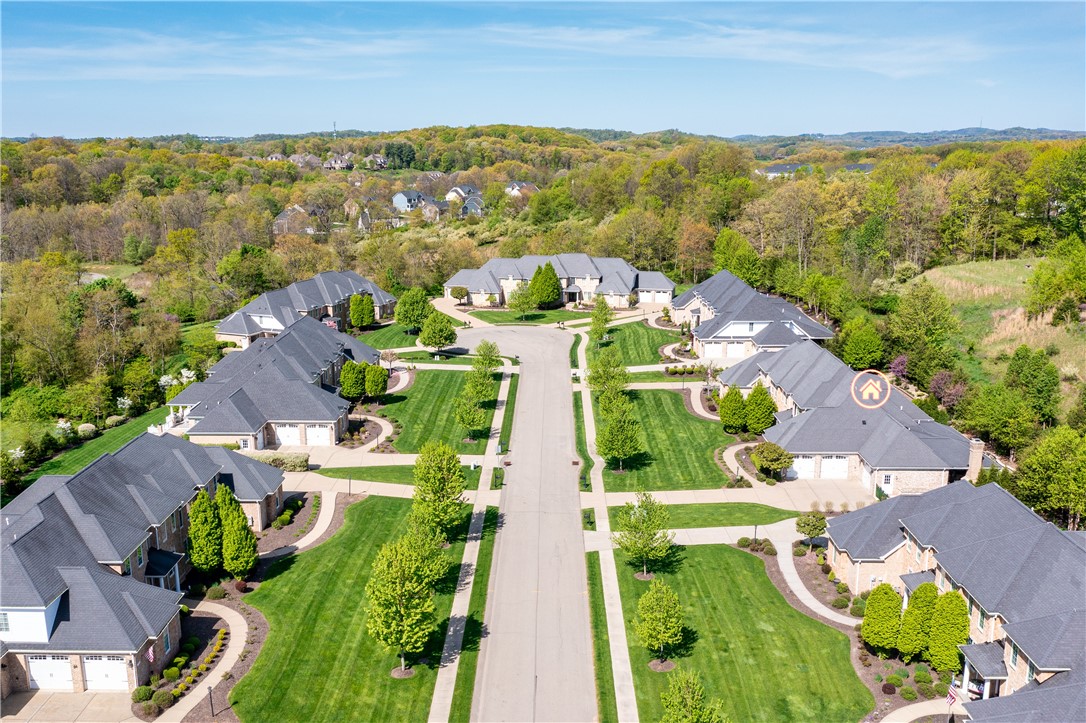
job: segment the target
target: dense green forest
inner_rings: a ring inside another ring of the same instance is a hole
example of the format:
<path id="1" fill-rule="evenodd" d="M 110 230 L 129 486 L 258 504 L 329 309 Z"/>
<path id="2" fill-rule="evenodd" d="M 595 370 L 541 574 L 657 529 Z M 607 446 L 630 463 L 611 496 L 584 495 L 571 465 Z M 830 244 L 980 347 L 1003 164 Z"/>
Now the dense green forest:
<path id="1" fill-rule="evenodd" d="M 1086 142 L 1079 140 L 968 142 L 921 147 L 885 146 L 861 149 L 813 137 L 789 150 L 788 162 L 808 165 L 794 176 L 770 179 L 758 172 L 780 149 L 695 138 L 676 132 L 636 135 L 500 125 L 462 128 L 437 127 L 354 137 L 309 136 L 212 143 L 195 138 L 2 141 L 0 191 L 3 199 L 2 400 L 4 467 L 24 471 L 33 465 L 7 452 L 53 429 L 58 417 L 96 423 L 162 403 L 183 366 L 199 375 L 218 355 L 209 324 L 257 294 L 327 269 L 353 268 L 397 294 L 408 287 L 436 288 L 458 269 L 478 265 L 491 256 L 578 251 L 625 258 L 639 268 L 664 271 L 678 283 L 694 283 L 723 268 L 762 290 L 787 296 L 841 331 L 834 347 L 847 361 L 889 368 L 927 397 L 929 409 L 986 438 L 1001 452 L 1022 451 L 1060 421 L 1083 427 L 1079 390 L 1086 363 L 1078 305 L 1086 300 Z M 992 330 L 971 319 L 931 273 L 966 262 L 1019 260 L 1030 267 L 1014 296 L 1028 324 L 1059 328 L 1059 342 L 1034 346 L 1024 375 L 1009 351 L 988 355 L 983 341 Z M 482 188 L 486 215 L 426 223 L 417 213 L 400 229 L 362 233 L 354 222 L 351 200 L 375 218 L 391 217 L 392 194 L 409 187 L 439 197 L 458 182 Z M 347 152 L 388 156 L 387 170 L 302 170 L 289 161 L 262 160 L 273 154 L 312 154 L 320 159 Z M 273 234 L 274 216 L 294 203 L 309 211 L 314 233 Z M 542 190 L 528 198 L 511 198 L 503 190 L 510 180 L 531 181 Z M 1057 370 L 1054 398 L 1032 388 L 1052 375 L 1046 363 Z M 855 163 L 874 164 L 870 173 L 843 168 Z M 88 285 L 88 270 L 107 276 Z"/>

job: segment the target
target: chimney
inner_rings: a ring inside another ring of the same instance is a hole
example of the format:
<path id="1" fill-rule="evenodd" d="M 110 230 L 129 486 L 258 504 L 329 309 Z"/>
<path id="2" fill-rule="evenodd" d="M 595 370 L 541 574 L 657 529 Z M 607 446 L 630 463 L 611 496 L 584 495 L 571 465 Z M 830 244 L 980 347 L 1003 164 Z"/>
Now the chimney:
<path id="1" fill-rule="evenodd" d="M 982 467 L 984 448 L 984 442 L 977 438 L 971 438 L 969 444 L 969 451 L 968 466 L 965 477 L 972 482 L 976 482 Z"/>

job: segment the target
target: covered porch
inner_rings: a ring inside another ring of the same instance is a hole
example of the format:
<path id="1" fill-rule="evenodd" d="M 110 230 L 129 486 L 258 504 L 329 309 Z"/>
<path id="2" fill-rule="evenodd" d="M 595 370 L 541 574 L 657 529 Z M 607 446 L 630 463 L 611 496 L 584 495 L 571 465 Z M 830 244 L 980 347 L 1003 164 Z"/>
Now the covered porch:
<path id="1" fill-rule="evenodd" d="M 150 548 L 148 555 L 148 562 L 145 573 L 146 583 L 181 593 L 179 564 L 185 555 L 154 548 Z"/>
<path id="2" fill-rule="evenodd" d="M 1002 683 L 1008 679 L 1008 673 L 1004 660 L 1004 646 L 999 642 L 959 645 L 964 657 L 964 665 L 961 688 L 965 700 L 987 699 L 999 696 Z"/>

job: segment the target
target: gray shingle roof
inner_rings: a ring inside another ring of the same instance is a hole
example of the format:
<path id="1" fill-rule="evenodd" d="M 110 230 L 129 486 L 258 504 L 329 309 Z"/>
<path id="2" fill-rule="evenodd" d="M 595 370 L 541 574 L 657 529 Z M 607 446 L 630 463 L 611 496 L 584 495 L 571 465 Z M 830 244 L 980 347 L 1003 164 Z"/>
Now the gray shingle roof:
<path id="1" fill-rule="evenodd" d="M 283 485 L 284 475 L 282 471 L 269 465 L 257 462 L 248 457 L 221 447 L 207 447 L 206 451 L 210 459 L 220 464 L 220 481 L 231 488 L 238 500 L 245 502 L 262 500 L 274 493 Z"/>
<path id="2" fill-rule="evenodd" d="M 1040 670 L 1070 669 L 1074 667 L 1078 658 L 1086 648 L 1086 601 L 1079 599 L 1069 604 L 1078 604 L 1078 609 L 1066 609 L 1050 615 L 1010 622 L 1004 625 L 1004 631 Z M 1043 594 L 1050 592 L 1046 585 L 1038 591 Z M 1070 603 L 1066 598 L 1060 602 L 1065 605 Z M 1081 599 L 1082 588 L 1078 589 Z"/>
<path id="3" fill-rule="evenodd" d="M 518 258 L 492 258 L 476 270 L 462 269 L 445 282 L 444 288 L 462 286 L 470 290 L 496 294 L 500 292 L 500 279 L 509 279 L 529 281 L 540 266 L 551 263 L 560 279 L 574 280 L 587 278 L 599 280 L 596 293 L 613 293 L 626 295 L 639 289 L 669 291 L 674 289 L 674 283 L 658 272 L 640 272 L 623 259 L 608 257 L 592 257 L 582 253 L 568 253 L 549 256 L 531 255 Z"/>
<path id="4" fill-rule="evenodd" d="M 1033 682 L 1009 695 L 965 703 L 966 709 L 973 723 L 1064 723 L 1086 721 L 1086 659 L 1081 655 L 1072 671 L 1059 673 L 1042 683 Z"/>
<path id="5" fill-rule="evenodd" d="M 959 646 L 959 648 L 969 661 L 973 669 L 986 679 L 1005 679 L 1009 676 L 1004 659 L 1004 649 L 1003 644 L 996 642 L 985 643 Z"/>
<path id="6" fill-rule="evenodd" d="M 935 574 L 932 570 L 921 571 L 922 572 L 904 574 L 900 576 L 902 583 L 910 593 L 916 590 L 922 584 L 935 582 Z"/>
<path id="7" fill-rule="evenodd" d="M 639 290 L 652 291 L 674 291 L 675 285 L 667 276 L 660 272 L 656 271 L 639 271 L 638 276 L 637 287 Z"/>

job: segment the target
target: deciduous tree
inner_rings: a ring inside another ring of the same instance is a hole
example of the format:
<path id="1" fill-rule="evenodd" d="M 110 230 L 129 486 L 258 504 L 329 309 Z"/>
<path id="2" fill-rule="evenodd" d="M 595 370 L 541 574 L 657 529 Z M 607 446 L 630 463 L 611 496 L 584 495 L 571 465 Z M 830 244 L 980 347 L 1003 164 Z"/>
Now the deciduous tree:
<path id="1" fill-rule="evenodd" d="M 750 453 L 751 460 L 757 468 L 772 476 L 777 477 L 792 465 L 793 455 L 774 443 L 768 442 L 762 442 L 754 447 Z"/>
<path id="2" fill-rule="evenodd" d="M 421 449 L 414 467 L 415 490 L 412 512 L 421 522 L 437 530 L 446 536 L 460 518 L 463 493 L 466 487 L 466 480 L 459 457 L 449 445 L 441 442 L 427 442 Z"/>
<path id="3" fill-rule="evenodd" d="M 1082 517 L 1086 512 L 1086 438 L 1068 426 L 1061 425 L 1048 432 L 1023 456 L 1016 478 L 1016 492 L 1029 505 L 1047 513 L 1059 515 L 1066 523 L 1069 530 L 1080 529 Z"/>
<path id="4" fill-rule="evenodd" d="M 622 361 L 620 352 L 615 347 L 609 347 L 600 351 L 589 364 L 588 384 L 592 391 L 601 394 L 613 391 L 621 392 L 626 388 L 628 381 L 628 373 Z"/>
<path id="5" fill-rule="evenodd" d="M 343 398 L 353 401 L 360 399 L 366 394 L 366 379 L 368 366 L 365 362 L 357 363 L 349 359 L 344 362 L 340 372 L 340 393 Z"/>
<path id="6" fill-rule="evenodd" d="M 633 560 L 642 563 L 642 575 L 647 575 L 649 564 L 665 559 L 671 550 L 675 535 L 667 530 L 670 517 L 667 508 L 647 492 L 639 491 L 636 495 L 636 503 L 626 503 L 616 518 L 616 531 L 611 538 L 626 555 Z"/>
<path id="7" fill-rule="evenodd" d="M 610 417 L 606 419 L 597 434 L 596 441 L 597 450 L 602 457 L 611 460 L 617 460 L 621 472 L 624 461 L 643 451 L 643 444 L 641 438 L 641 426 L 630 407 L 619 407 L 620 411 L 613 411 Z"/>
<path id="8" fill-rule="evenodd" d="M 509 309 L 517 314 L 521 320 L 527 314 L 536 309 L 538 305 L 528 285 L 523 283 L 508 294 L 507 299 L 507 305 Z"/>
<path id="9" fill-rule="evenodd" d="M 873 323 L 865 317 L 857 316 L 845 323 L 841 332 L 842 341 L 841 348 L 841 357 L 844 362 L 854 369 L 859 370 L 875 368 L 881 364 L 884 353 L 883 342 L 881 336 Z"/>
<path id="10" fill-rule="evenodd" d="M 406 654 L 421 652 L 436 626 L 432 572 L 428 565 L 429 554 L 424 545 L 417 537 L 409 535 L 382 546 L 375 558 L 370 578 L 366 585 L 367 609 L 367 632 L 386 649 L 399 655 L 401 672 L 406 669 Z"/>
<path id="11" fill-rule="evenodd" d="M 827 526 L 825 515 L 820 512 L 815 511 L 803 514 L 796 518 L 796 530 L 808 540 L 811 540 L 824 534 L 826 530 Z"/>
<path id="12" fill-rule="evenodd" d="M 420 343 L 426 346 L 431 347 L 438 351 L 455 343 L 458 336 L 449 317 L 441 313 L 432 313 L 424 321 L 419 339 Z"/>
<path id="13" fill-rule="evenodd" d="M 707 699 L 699 675 L 694 671 L 678 668 L 669 675 L 668 687 L 661 695 L 661 702 L 665 712 L 660 723 L 727 723 L 721 714 L 722 702 L 718 699 Z"/>
<path id="14" fill-rule="evenodd" d="M 667 660 L 668 648 L 681 642 L 683 638 L 684 615 L 682 605 L 676 593 L 660 579 L 655 579 L 651 583 L 648 591 L 644 593 L 638 601 L 637 616 L 634 625 L 635 632 L 644 647 L 658 655 L 658 659 Z"/>
<path id="15" fill-rule="evenodd" d="M 412 332 L 416 332 L 422 328 L 424 323 L 434 310 L 430 304 L 424 290 L 420 288 L 411 288 L 402 294 L 397 302 L 394 313 L 396 322 L 402 325 Z"/>
<path id="16" fill-rule="evenodd" d="M 366 366 L 365 373 L 365 392 L 367 397 L 374 398 L 382 396 L 387 392 L 389 376 L 388 370 L 378 364 L 375 364 Z"/>
<path id="17" fill-rule="evenodd" d="M 591 318 L 591 324 L 589 332 L 589 337 L 598 345 L 606 335 L 608 326 L 614 317 L 614 312 L 601 295 L 597 296 L 595 300 Z"/>

